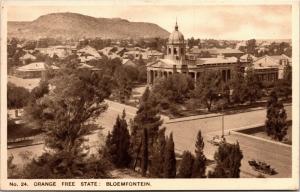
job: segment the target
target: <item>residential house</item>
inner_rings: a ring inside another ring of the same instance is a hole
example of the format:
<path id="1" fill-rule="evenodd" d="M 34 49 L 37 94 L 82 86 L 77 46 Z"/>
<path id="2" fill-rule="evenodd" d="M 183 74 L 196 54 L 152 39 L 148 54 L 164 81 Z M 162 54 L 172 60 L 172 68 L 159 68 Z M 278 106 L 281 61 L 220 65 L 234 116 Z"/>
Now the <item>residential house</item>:
<path id="1" fill-rule="evenodd" d="M 45 64 L 45 62 L 34 62 L 27 65 L 23 66 L 17 68 L 15 72 L 16 72 L 16 76 L 23 78 L 44 78 L 45 76 L 45 72 L 47 68 L 50 68 L 54 70 L 60 69 L 59 68 L 53 65 L 50 66 Z"/>
<path id="2" fill-rule="evenodd" d="M 284 70 L 287 65 L 291 65 L 292 63 L 291 58 L 283 54 L 282 55 L 278 55 L 272 56 L 266 55 L 254 61 L 253 64 L 254 70 L 262 69 L 262 68 L 266 69 L 270 68 L 271 69 L 276 68 L 277 70 L 276 79 L 283 79 L 284 74 Z"/>
<path id="3" fill-rule="evenodd" d="M 19 58 L 19 59 L 24 65 L 34 61 L 36 60 L 36 57 L 33 55 L 29 53 L 26 53 L 26 54 Z"/>

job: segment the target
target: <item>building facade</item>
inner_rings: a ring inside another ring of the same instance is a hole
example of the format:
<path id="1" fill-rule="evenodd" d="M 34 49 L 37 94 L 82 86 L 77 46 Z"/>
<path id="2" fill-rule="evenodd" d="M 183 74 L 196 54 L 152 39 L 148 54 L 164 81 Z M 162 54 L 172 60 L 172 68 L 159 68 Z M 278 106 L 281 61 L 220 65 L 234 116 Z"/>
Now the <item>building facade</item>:
<path id="1" fill-rule="evenodd" d="M 163 59 L 159 59 L 153 62 L 147 64 L 147 83 L 151 85 L 155 82 L 155 80 L 162 77 L 166 77 L 175 73 L 180 73 L 190 75 L 196 82 L 203 74 L 209 70 L 215 70 L 219 72 L 225 82 L 231 79 L 236 66 L 240 62 L 241 66 L 245 66 L 249 63 L 246 61 L 241 62 L 235 57 L 226 57 L 223 55 L 219 55 L 214 58 L 191 58 L 186 55 L 186 48 L 183 34 L 178 30 L 178 26 L 176 21 L 175 29 L 170 35 L 167 44 L 167 53 Z"/>
<path id="2" fill-rule="evenodd" d="M 276 80 L 279 79 L 283 79 L 284 75 L 284 71 L 287 66 L 290 65 L 291 67 L 292 63 L 291 58 L 283 54 L 281 55 L 276 55 L 272 56 L 266 55 L 262 57 L 257 59 L 258 60 L 253 61 L 253 67 L 256 73 L 263 77 L 260 77 L 260 78 L 265 80 L 274 80 L 273 79 L 273 77 L 270 79 L 269 76 L 273 76 L 275 75 L 276 78 Z M 265 74 L 261 72 L 263 68 L 267 73 Z M 271 73 L 274 74 L 274 75 L 268 75 Z"/>

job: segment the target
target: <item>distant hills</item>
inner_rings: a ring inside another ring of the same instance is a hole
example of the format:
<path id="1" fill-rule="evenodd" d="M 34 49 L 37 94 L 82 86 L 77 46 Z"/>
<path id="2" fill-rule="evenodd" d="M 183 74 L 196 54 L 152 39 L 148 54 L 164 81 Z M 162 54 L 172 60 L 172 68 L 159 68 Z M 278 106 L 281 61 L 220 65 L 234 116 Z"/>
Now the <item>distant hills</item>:
<path id="1" fill-rule="evenodd" d="M 31 22 L 24 22 L 8 21 L 8 37 L 13 37 L 29 39 L 36 39 L 40 38 L 49 37 L 67 39 L 95 38 L 96 37 L 116 39 L 133 38 L 133 39 L 142 38 L 152 38 L 157 37 L 166 38 L 169 36 L 169 32 L 157 25 L 152 23 L 138 22 L 131 22 L 127 20 L 119 18 L 97 18 L 80 14 L 74 13 L 54 13 L 50 14 L 44 15 Z"/>

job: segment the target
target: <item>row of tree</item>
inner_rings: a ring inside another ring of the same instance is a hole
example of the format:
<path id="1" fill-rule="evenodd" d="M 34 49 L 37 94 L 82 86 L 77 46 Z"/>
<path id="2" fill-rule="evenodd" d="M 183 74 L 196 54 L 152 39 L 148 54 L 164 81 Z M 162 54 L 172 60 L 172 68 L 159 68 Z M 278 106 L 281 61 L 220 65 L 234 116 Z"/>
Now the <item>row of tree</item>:
<path id="1" fill-rule="evenodd" d="M 221 73 L 217 71 L 208 71 L 200 75 L 195 84 L 194 79 L 186 75 L 177 73 L 170 76 L 158 79 L 154 84 L 153 91 L 159 99 L 162 109 L 170 109 L 179 104 L 187 104 L 187 106 L 194 109 L 201 108 L 207 108 L 209 112 L 213 108 L 217 110 L 221 108 L 221 106 L 225 107 L 247 103 L 252 104 L 259 100 L 264 96 L 268 95 L 269 90 L 273 88 L 277 92 L 279 96 L 287 98 L 292 94 L 292 71 L 290 66 L 287 66 L 284 70 L 284 78 L 273 82 L 268 82 L 260 81 L 254 70 L 250 67 L 247 68 L 246 73 L 243 69 L 238 63 L 230 81 L 225 82 L 222 77 Z"/>
<path id="2" fill-rule="evenodd" d="M 165 136 L 165 128 L 159 128 L 162 124 L 159 114 L 159 103 L 151 91 L 147 88 L 141 99 L 140 105 L 136 115 L 131 123 L 131 135 L 129 132 L 125 118 L 125 113 L 124 111 L 121 119 L 118 115 L 112 133 L 108 133 L 104 150 L 104 154 L 116 167 L 121 168 L 127 167 L 140 170 L 142 176 L 157 178 L 203 178 L 207 177 L 206 172 L 207 160 L 204 154 L 204 141 L 200 131 L 198 132 L 195 147 L 195 156 L 189 151 L 184 151 L 181 158 L 179 166 L 175 166 L 178 162 L 176 158 L 174 142 L 172 132 L 169 136 Z M 217 163 L 217 168 L 208 174 L 209 177 L 239 177 L 240 162 L 243 156 L 238 144 L 230 144 L 226 143 L 220 147 L 218 152 L 214 155 Z"/>
<path id="3" fill-rule="evenodd" d="M 246 53 L 251 54 L 257 57 L 260 57 L 266 55 L 279 55 L 284 54 L 290 57 L 292 56 L 292 48 L 290 44 L 286 42 L 281 42 L 279 43 L 273 42 L 269 45 L 262 48 L 264 49 L 259 49 L 257 44 L 256 39 L 251 39 L 247 41 L 246 42 L 246 46 L 243 46 L 239 48 L 242 51 Z"/>

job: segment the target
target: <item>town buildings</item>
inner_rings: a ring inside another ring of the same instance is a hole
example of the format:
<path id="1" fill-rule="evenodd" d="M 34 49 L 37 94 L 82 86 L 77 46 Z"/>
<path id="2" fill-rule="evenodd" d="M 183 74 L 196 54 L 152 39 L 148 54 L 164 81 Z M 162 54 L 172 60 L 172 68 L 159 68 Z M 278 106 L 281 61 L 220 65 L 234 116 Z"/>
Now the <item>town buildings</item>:
<path id="1" fill-rule="evenodd" d="M 245 54 L 239 50 L 230 48 L 220 49 L 215 48 L 209 49 L 201 49 L 194 47 L 187 51 L 183 34 L 178 30 L 178 26 L 176 22 L 175 30 L 170 35 L 167 44 L 167 53 L 164 58 L 158 58 L 154 61 L 147 64 L 147 84 L 153 84 L 156 79 L 162 77 L 166 77 L 174 73 L 181 73 L 190 75 L 196 82 L 204 73 L 210 70 L 215 70 L 219 71 L 222 78 L 225 82 L 231 79 L 236 66 L 239 62 L 242 71 L 252 68 L 260 81 L 275 81 L 283 78 L 284 70 L 287 65 L 291 65 L 291 58 L 285 55 L 271 56 L 266 55 L 258 58 L 250 54 Z"/>

